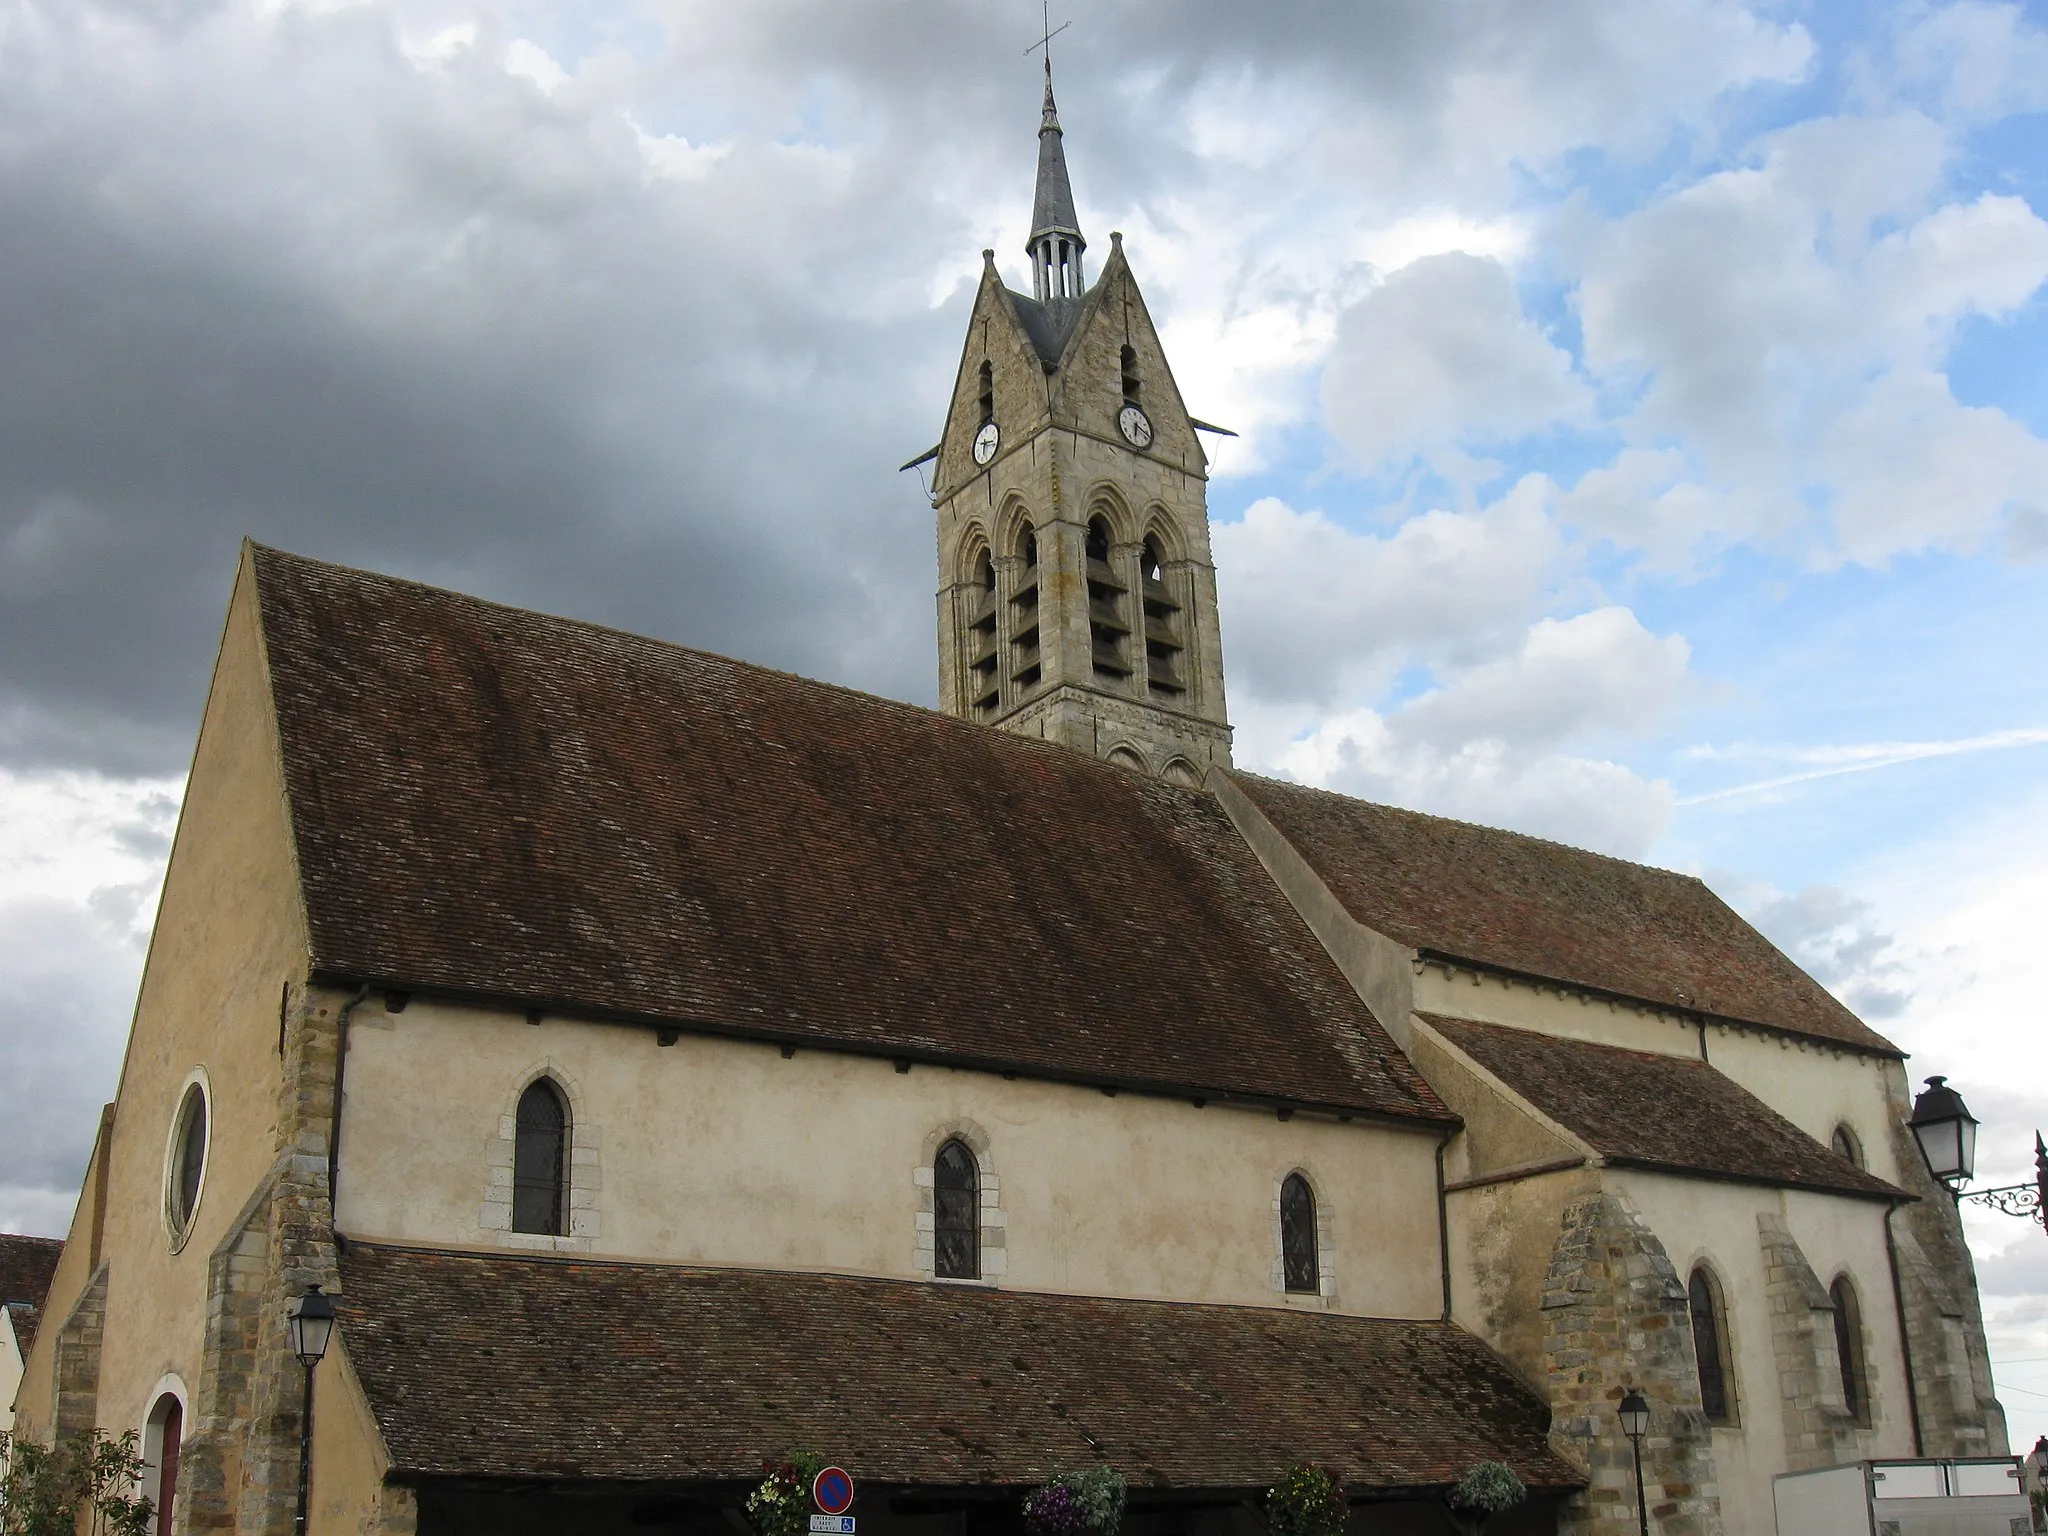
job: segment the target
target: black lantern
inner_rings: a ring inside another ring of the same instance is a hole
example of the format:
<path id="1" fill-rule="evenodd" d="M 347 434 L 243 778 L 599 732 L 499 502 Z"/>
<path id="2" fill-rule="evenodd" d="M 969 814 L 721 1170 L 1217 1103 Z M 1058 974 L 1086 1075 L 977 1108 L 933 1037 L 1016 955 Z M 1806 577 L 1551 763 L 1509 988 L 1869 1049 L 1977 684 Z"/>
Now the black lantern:
<path id="1" fill-rule="evenodd" d="M 1978 1122 L 1970 1113 L 1959 1093 L 1946 1085 L 1944 1076 L 1929 1076 L 1926 1088 L 1916 1097 L 1909 1122 L 1933 1177 L 1953 1189 L 1972 1177 Z"/>
<path id="2" fill-rule="evenodd" d="M 305 1293 L 291 1302 L 287 1310 L 287 1322 L 292 1352 L 309 1371 L 324 1357 L 335 1323 L 336 1314 L 332 1299 L 323 1294 L 320 1285 L 310 1285 Z"/>
<path id="3" fill-rule="evenodd" d="M 1650 1407 L 1637 1389 L 1631 1386 L 1617 1409 L 1617 1416 L 1624 1433 L 1631 1440 L 1638 1502 L 1639 1536 L 1648 1536 L 1647 1509 L 1641 1454 L 1642 1440 L 1650 1426 Z"/>

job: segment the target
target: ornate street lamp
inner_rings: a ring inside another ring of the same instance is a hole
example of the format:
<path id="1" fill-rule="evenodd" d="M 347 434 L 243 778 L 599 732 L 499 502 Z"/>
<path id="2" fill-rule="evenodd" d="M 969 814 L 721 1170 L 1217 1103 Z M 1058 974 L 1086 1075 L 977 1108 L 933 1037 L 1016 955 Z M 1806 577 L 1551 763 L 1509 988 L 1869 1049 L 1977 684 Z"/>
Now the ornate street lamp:
<path id="1" fill-rule="evenodd" d="M 1910 1124 L 1931 1174 L 1947 1188 L 1959 1204 L 1968 1201 L 2015 1216 L 2035 1219 L 2048 1227 L 2048 1147 L 2037 1130 L 2035 1182 L 1962 1193 L 1973 1174 L 1978 1121 L 1972 1116 L 1959 1093 L 1947 1085 L 1944 1076 L 1928 1077 L 1926 1087 L 1915 1099 Z"/>
<path id="2" fill-rule="evenodd" d="M 1636 1388 L 1630 1386 L 1617 1411 L 1621 1427 L 1632 1443 L 1637 1497 L 1640 1536 L 1648 1536 L 1647 1510 L 1642 1466 L 1641 1445 L 1650 1423 L 1650 1411 L 1647 1402 Z"/>
<path id="3" fill-rule="evenodd" d="M 335 1324 L 336 1314 L 333 1302 L 316 1283 L 288 1305 L 286 1318 L 291 1350 L 305 1369 L 300 1430 L 299 1465 L 295 1536 L 304 1536 L 308 1522 L 311 1433 L 314 1370 L 326 1352 Z"/>

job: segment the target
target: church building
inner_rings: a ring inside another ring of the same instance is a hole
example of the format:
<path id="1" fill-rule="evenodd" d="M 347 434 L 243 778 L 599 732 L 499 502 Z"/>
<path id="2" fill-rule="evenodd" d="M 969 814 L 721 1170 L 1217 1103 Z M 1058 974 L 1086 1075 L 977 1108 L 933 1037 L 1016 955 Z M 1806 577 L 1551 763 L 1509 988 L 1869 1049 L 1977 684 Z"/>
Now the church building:
<path id="1" fill-rule="evenodd" d="M 1091 281 L 1048 73 L 1025 293 L 985 260 L 933 474 L 941 709 L 926 710 L 669 644 L 252 546 L 243 549 L 126 1053 L 16 1393 L 17 1428 L 38 1437 L 138 1431 L 164 1536 L 291 1531 L 302 1484 L 319 1535 L 741 1534 L 765 1463 L 813 1452 L 852 1474 L 860 1536 L 1021 1536 L 1023 1495 L 1058 1475 L 1107 1465 L 1128 1479 L 1127 1536 L 1262 1536 L 1267 1491 L 1299 1465 L 1329 1469 L 1358 1536 L 1444 1531 L 1444 1492 L 1478 1462 L 1504 1462 L 1529 1495 L 1486 1530 L 1621 1536 L 1638 1531 L 1634 1458 L 1617 1409 L 1640 1393 L 1646 1519 L 1663 1536 L 1771 1533 L 1774 1476 L 1868 1458 L 2004 1454 L 1973 1271 L 1954 1206 L 1915 1148 L 1904 1057 L 1692 877 L 1254 775 L 1233 766 L 1202 445 L 1118 237 Z M 289 1344 L 287 1310 L 317 1284 L 339 1320 L 311 1379 Z"/>

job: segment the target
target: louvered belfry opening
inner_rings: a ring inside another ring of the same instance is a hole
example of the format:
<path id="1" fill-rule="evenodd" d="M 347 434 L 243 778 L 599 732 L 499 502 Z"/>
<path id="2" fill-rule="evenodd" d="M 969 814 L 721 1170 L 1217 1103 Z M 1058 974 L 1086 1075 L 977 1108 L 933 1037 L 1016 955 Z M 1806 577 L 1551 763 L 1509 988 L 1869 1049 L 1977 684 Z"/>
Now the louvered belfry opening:
<path id="1" fill-rule="evenodd" d="M 966 643 L 970 697 L 975 716 L 986 718 L 997 713 L 1000 703 L 997 575 L 991 554 L 984 548 L 977 559 L 969 598 L 970 606 L 966 628 Z"/>
<path id="2" fill-rule="evenodd" d="M 980 1278 L 978 1166 L 971 1150 L 958 1140 L 950 1140 L 941 1147 L 934 1161 L 934 1274 L 941 1279 L 976 1279 Z"/>
<path id="3" fill-rule="evenodd" d="M 1018 541 L 1018 554 L 1022 569 L 1010 601 L 1014 684 L 1020 694 L 1036 686 L 1042 678 L 1042 661 L 1039 608 L 1040 600 L 1040 578 L 1038 540 L 1033 525 L 1027 522 L 1022 527 Z"/>
<path id="4" fill-rule="evenodd" d="M 1135 405 L 1140 403 L 1141 384 L 1137 372 L 1137 353 L 1131 345 L 1126 344 L 1121 347 L 1120 360 L 1120 377 L 1122 396 L 1125 403 Z"/>
<path id="5" fill-rule="evenodd" d="M 1185 694 L 1186 686 L 1181 666 L 1184 645 L 1181 628 L 1181 608 L 1168 587 L 1161 549 L 1156 536 L 1148 536 L 1141 551 L 1140 570 L 1141 599 L 1143 612 L 1147 686 L 1152 693 L 1169 701 L 1177 701 Z"/>
<path id="6" fill-rule="evenodd" d="M 513 1231 L 559 1236 L 563 1229 L 564 1191 L 568 1118 L 566 1106 L 557 1088 L 543 1077 L 530 1084 L 520 1098 L 517 1110 L 514 1167 Z"/>
<path id="7" fill-rule="evenodd" d="M 1131 628 L 1125 616 L 1128 593 L 1126 584 L 1117 576 L 1110 565 L 1111 544 L 1108 523 L 1099 516 L 1089 522 L 1086 538 L 1086 573 L 1093 673 L 1097 678 L 1120 682 L 1130 677 L 1131 669 L 1126 643 Z"/>

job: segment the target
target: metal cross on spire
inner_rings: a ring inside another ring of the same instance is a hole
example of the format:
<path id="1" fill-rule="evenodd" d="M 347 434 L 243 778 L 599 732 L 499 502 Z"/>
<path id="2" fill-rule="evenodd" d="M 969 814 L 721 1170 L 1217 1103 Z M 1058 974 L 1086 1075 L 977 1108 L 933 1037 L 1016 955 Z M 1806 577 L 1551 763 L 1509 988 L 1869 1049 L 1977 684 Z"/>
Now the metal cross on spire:
<path id="1" fill-rule="evenodd" d="M 1045 52 L 1045 70 L 1049 82 L 1051 76 L 1050 43 L 1053 38 L 1071 26 L 1071 22 L 1064 22 L 1058 29 L 1050 28 L 1049 21 L 1049 0 L 1042 0 L 1042 26 L 1043 30 L 1041 38 L 1024 51 L 1026 57 L 1031 52 L 1043 48 Z"/>

